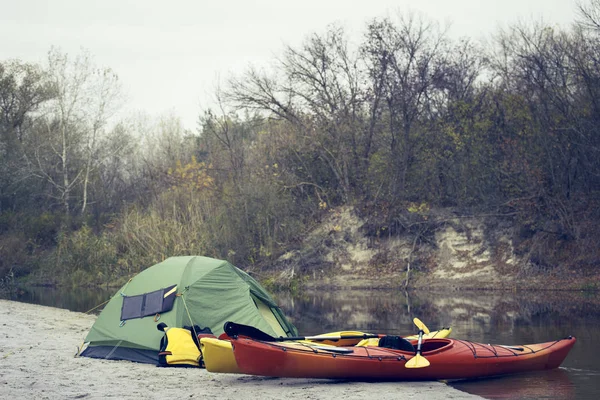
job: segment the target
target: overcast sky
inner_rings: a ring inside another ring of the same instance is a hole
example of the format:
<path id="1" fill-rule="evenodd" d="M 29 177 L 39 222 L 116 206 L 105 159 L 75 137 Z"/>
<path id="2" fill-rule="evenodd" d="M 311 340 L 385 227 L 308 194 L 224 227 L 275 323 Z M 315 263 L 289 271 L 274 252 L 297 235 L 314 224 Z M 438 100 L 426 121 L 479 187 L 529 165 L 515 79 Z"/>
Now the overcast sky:
<path id="1" fill-rule="evenodd" d="M 240 73 L 250 64 L 267 64 L 279 54 L 285 45 L 299 45 L 309 33 L 324 31 L 328 24 L 339 23 L 358 38 L 369 19 L 409 10 L 420 12 L 430 19 L 442 24 L 451 23 L 451 36 L 466 36 L 476 39 L 485 38 L 499 27 L 518 21 L 543 20 L 548 23 L 565 26 L 573 22 L 576 15 L 575 0 L 349 0 L 160 0 L 0 0 L 0 61 L 17 58 L 26 61 L 43 63 L 51 46 L 57 46 L 64 52 L 75 55 L 83 48 L 91 53 L 97 66 L 110 67 L 118 74 L 128 98 L 129 110 L 141 110 L 153 115 L 171 112 L 181 117 L 186 128 L 194 129 L 201 109 L 212 106 L 210 99 L 219 78 L 224 82 L 233 73 Z"/>

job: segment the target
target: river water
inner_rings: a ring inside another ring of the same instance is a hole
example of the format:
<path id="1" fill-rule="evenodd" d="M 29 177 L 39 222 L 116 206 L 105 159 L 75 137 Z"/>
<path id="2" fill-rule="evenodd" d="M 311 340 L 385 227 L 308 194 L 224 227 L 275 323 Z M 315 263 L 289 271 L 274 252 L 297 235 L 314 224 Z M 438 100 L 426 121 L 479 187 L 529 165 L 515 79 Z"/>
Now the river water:
<path id="1" fill-rule="evenodd" d="M 485 343 L 515 345 L 550 341 L 572 335 L 578 341 L 560 369 L 495 378 L 450 382 L 457 389 L 491 399 L 600 399 L 600 294 L 596 292 L 515 292 L 463 291 L 431 293 L 420 292 L 340 290 L 334 291 L 304 292 L 300 294 L 275 293 L 274 296 L 286 314 L 294 323 L 302 335 L 313 335 L 331 331 L 350 330 L 403 335 L 416 333 L 417 329 L 411 320 L 418 316 L 431 330 L 452 326 L 452 337 Z M 12 299 L 21 301 L 70 309 L 86 313 L 110 298 L 115 291 L 81 290 L 68 291 L 46 288 L 20 290 Z"/>

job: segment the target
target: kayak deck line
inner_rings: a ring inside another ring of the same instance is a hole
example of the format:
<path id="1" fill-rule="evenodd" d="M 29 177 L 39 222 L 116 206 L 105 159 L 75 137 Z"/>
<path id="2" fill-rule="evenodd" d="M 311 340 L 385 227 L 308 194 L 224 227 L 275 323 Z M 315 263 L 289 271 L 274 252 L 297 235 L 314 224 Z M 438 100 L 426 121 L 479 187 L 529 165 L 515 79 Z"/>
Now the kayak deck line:
<path id="1" fill-rule="evenodd" d="M 527 354 L 534 354 L 538 352 L 546 350 L 557 344 L 563 340 L 567 340 L 573 338 L 570 336 L 563 339 L 556 340 L 545 347 L 537 350 L 533 349 L 527 345 L 516 346 L 493 344 L 487 344 L 488 347 L 482 344 L 466 340 L 454 339 L 455 341 L 460 342 L 470 347 L 472 350 L 474 358 L 494 358 L 520 356 Z M 306 343 L 301 343 L 295 342 L 310 349 L 315 353 L 319 350 L 345 354 L 353 353 L 353 349 L 329 346 L 319 346 Z M 494 354 L 490 356 L 480 355 L 478 356 L 476 346 L 480 346 Z M 513 353 L 508 355 L 498 353 L 497 348 L 507 349 Z M 392 358 L 398 358 L 396 353 L 398 350 L 392 349 L 388 349 L 392 355 L 393 354 Z M 405 360 L 405 356 L 403 354 L 398 360 Z M 367 357 L 378 358 L 382 360 L 381 356 L 373 357 L 369 355 Z M 377 347 L 377 349 L 385 351 L 386 348 Z M 424 353 L 428 353 L 433 350 L 424 350 Z M 266 344 L 273 344 L 273 342 L 262 342 Z M 369 353 L 367 348 L 367 354 Z"/>
<path id="2" fill-rule="evenodd" d="M 309 352 L 320 355 L 330 355 L 333 357 L 365 357 L 361 355 L 354 355 L 354 350 L 332 346 L 320 346 L 312 344 L 295 341 L 285 342 L 274 342 L 258 340 L 253 340 L 264 345 L 279 349 L 285 352 Z M 407 361 L 406 355 L 413 357 L 414 353 L 406 351 L 401 351 L 407 354 L 398 354 L 399 350 L 392 349 L 381 347 L 361 347 L 363 346 L 357 348 L 363 349 L 369 359 L 376 359 L 380 361 Z M 376 349 L 378 353 L 385 353 L 388 355 L 370 355 L 374 351 L 371 349 Z M 232 343 L 234 350 L 235 348 L 235 343 Z"/>
<path id="3" fill-rule="evenodd" d="M 239 338 L 232 340 L 234 355 L 241 372 L 245 374 L 281 377 L 344 379 L 413 380 L 465 379 L 557 368 L 564 360 L 577 340 L 573 336 L 555 341 L 516 346 L 494 345 L 454 339 L 429 339 L 422 342 L 420 357 L 425 358 L 431 364 L 417 369 L 406 366 L 409 362 L 419 356 L 412 351 L 392 349 L 384 347 L 354 347 L 351 353 L 335 353 L 330 347 L 318 348 L 295 342 L 270 342 L 247 338 Z"/>
<path id="4" fill-rule="evenodd" d="M 552 342 L 547 346 L 537 350 L 532 349 L 526 345 L 517 346 L 484 344 L 458 339 L 452 339 L 456 342 L 460 342 L 471 350 L 474 359 L 498 358 L 520 356 L 536 353 L 550 348 L 558 343 L 563 339 Z M 275 342 L 254 340 L 265 345 L 280 349 L 283 351 L 310 351 L 316 354 L 324 354 L 331 353 L 334 357 L 342 355 L 351 357 L 355 357 L 354 350 L 342 347 L 328 346 L 321 346 L 313 344 L 294 341 L 288 342 Z M 366 347 L 366 357 L 382 361 L 388 359 L 396 359 L 399 361 L 407 360 L 405 354 L 398 354 L 398 352 L 406 353 L 406 355 L 413 356 L 413 352 L 406 351 L 381 347 Z M 432 349 L 425 346 L 423 353 L 425 356 L 434 352 L 444 350 L 450 343 Z M 376 349 L 378 353 L 384 352 L 390 355 L 372 355 L 370 350 Z M 482 355 L 478 354 L 478 347 L 481 351 L 485 350 L 491 353 L 491 355 Z M 498 348 L 504 349 L 510 351 L 510 354 L 502 354 L 498 353 Z M 428 344 L 432 339 L 423 342 Z M 364 357 L 361 354 L 357 357 Z"/>
<path id="5" fill-rule="evenodd" d="M 504 345 L 496 345 L 507 349 L 518 351 L 524 351 L 524 347 L 519 347 Z M 488 345 L 490 345 L 489 343 Z"/>
<path id="6" fill-rule="evenodd" d="M 534 354 L 542 351 L 547 350 L 556 345 L 562 341 L 572 339 L 572 336 L 570 336 L 565 338 L 557 340 L 553 342 L 548 342 L 548 345 L 542 348 L 535 350 L 528 345 L 514 346 L 493 344 L 487 344 L 488 347 L 484 349 L 488 350 L 494 354 L 490 356 L 478 356 L 475 344 L 484 347 L 484 345 L 466 340 L 454 339 L 455 341 L 473 345 L 471 348 L 473 353 L 474 358 L 495 358 L 517 356 L 521 356 L 529 354 Z M 497 353 L 497 347 L 511 351 L 513 355 L 502 355 Z"/>

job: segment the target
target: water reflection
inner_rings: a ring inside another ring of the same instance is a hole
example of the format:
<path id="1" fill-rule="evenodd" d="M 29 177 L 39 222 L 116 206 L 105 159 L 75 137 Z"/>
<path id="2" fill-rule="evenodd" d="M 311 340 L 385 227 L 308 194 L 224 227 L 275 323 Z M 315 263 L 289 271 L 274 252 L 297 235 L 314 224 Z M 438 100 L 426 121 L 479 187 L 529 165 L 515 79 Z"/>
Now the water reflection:
<path id="1" fill-rule="evenodd" d="M 491 399 L 597 399 L 600 388 L 600 324 L 600 300 L 596 294 L 569 292 L 530 292 L 526 293 L 484 292 L 418 293 L 405 294 L 401 292 L 383 291 L 335 291 L 331 292 L 306 293 L 298 297 L 279 292 L 274 296 L 302 333 L 311 334 L 343 329 L 383 333 L 407 334 L 417 332 L 411 320 L 417 316 L 433 330 L 447 325 L 453 328 L 452 336 L 484 343 L 509 344 L 524 344 L 550 341 L 571 335 L 577 337 L 578 341 L 560 369 L 499 378 L 470 381 L 452 382 L 451 385 L 467 392 Z"/>
<path id="2" fill-rule="evenodd" d="M 563 369 L 555 369 L 555 370 L 535 372 L 509 376 L 477 380 L 451 383 L 455 388 L 481 396 L 490 399 L 546 399 L 569 400 L 576 399 L 576 389 L 567 371 Z"/>
<path id="3" fill-rule="evenodd" d="M 492 399 L 588 399 L 597 399 L 600 388 L 600 299 L 597 293 L 559 292 L 531 292 L 523 293 L 487 292 L 409 293 L 379 290 L 373 291 L 345 290 L 308 292 L 293 296 L 288 293 L 275 293 L 274 297 L 302 334 L 311 335 L 329 331 L 350 330 L 395 334 L 411 334 L 417 331 L 411 320 L 417 316 L 432 329 L 449 326 L 453 328 L 452 336 L 479 342 L 501 344 L 523 344 L 549 341 L 572 335 L 577 337 L 578 341 L 560 369 L 498 378 L 449 383 L 458 389 Z M 71 290 L 44 288 L 20 290 L 13 300 L 46 305 L 85 312 L 101 304 L 114 295 L 114 291 L 77 289 Z"/>
<path id="4" fill-rule="evenodd" d="M 50 287 L 28 287 L 26 288 L 20 288 L 11 293 L 10 298 L 12 300 L 28 303 L 37 304 L 67 309 L 72 311 L 81 312 L 99 313 L 102 309 L 102 305 L 110 299 L 114 294 L 116 290 L 108 290 L 96 288 L 74 288 L 70 289 Z"/>

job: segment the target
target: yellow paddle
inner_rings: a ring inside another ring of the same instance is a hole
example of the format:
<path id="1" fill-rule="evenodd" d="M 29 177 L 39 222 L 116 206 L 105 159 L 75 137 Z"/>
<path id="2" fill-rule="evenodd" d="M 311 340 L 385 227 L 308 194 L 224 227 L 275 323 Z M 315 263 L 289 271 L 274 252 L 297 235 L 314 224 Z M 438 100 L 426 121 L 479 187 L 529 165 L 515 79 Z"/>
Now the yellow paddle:
<path id="1" fill-rule="evenodd" d="M 337 341 L 345 339 L 357 339 L 378 338 L 380 335 L 360 332 L 347 332 L 350 334 L 345 334 L 344 332 L 340 332 L 315 336 L 287 336 L 273 337 L 255 327 L 236 323 L 229 321 L 224 324 L 223 330 L 229 336 L 233 338 L 239 335 L 249 337 L 256 340 L 267 341 L 300 341 L 304 340 L 315 341 Z"/>
<path id="2" fill-rule="evenodd" d="M 431 364 L 426 358 L 421 355 L 421 351 L 422 339 L 424 333 L 429 334 L 430 332 L 426 325 L 421 321 L 417 317 L 412 320 L 419 329 L 419 333 L 418 342 L 417 348 L 415 356 L 410 359 L 405 365 L 406 368 L 420 368 L 427 367 Z"/>
<path id="3" fill-rule="evenodd" d="M 421 332 L 422 330 L 424 334 L 429 334 L 430 332 L 430 331 L 426 325 L 419 319 L 418 318 L 414 318 L 413 320 L 414 324 L 418 327 Z"/>

